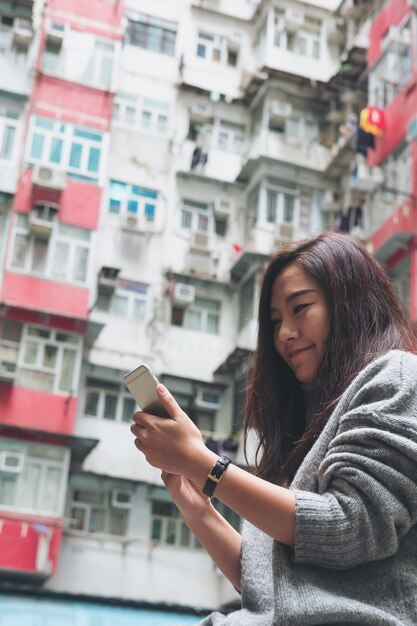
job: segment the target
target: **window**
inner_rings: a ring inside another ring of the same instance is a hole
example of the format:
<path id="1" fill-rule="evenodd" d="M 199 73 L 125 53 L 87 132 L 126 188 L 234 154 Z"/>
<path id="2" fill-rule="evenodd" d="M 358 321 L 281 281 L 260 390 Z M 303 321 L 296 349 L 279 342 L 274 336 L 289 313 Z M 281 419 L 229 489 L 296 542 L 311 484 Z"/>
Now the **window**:
<path id="1" fill-rule="evenodd" d="M 284 223 L 294 224 L 296 219 L 296 196 L 293 194 L 289 194 L 269 187 L 266 192 L 266 222 L 271 224 Z"/>
<path id="2" fill-rule="evenodd" d="M 99 291 L 96 306 L 99 311 L 103 311 L 115 316 L 141 321 L 145 320 L 147 316 L 148 289 L 148 285 L 119 278 L 118 287 L 112 294 L 107 291 Z"/>
<path id="3" fill-rule="evenodd" d="M 317 141 L 319 136 L 318 127 L 314 121 L 300 117 L 292 116 L 285 121 L 285 134 L 287 138 L 294 139 L 300 142 L 309 143 L 315 140 Z"/>
<path id="4" fill-rule="evenodd" d="M 163 500 L 152 500 L 151 523 L 151 539 L 153 541 L 169 545 L 181 546 L 189 548 L 202 548 L 198 541 L 188 528 L 182 519 L 176 506 L 171 502 Z"/>
<path id="5" fill-rule="evenodd" d="M 321 36 L 322 24 L 321 20 L 308 16 L 304 16 L 304 22 L 294 32 L 286 30 L 285 23 L 285 11 L 276 9 L 274 17 L 274 46 L 285 49 L 296 54 L 309 57 L 313 59 L 320 59 L 321 53 Z"/>
<path id="6" fill-rule="evenodd" d="M 174 56 L 175 52 L 176 33 L 177 29 L 175 23 L 164 20 L 154 17 L 141 14 L 135 15 L 128 13 L 127 38 L 128 43 L 159 53 L 171 56 Z"/>
<path id="7" fill-rule="evenodd" d="M 71 393 L 77 388 L 81 354 L 81 338 L 76 335 L 44 327 L 26 326 L 23 331 L 19 360 L 19 374 L 18 381 L 21 386 L 59 393 Z"/>
<path id="8" fill-rule="evenodd" d="M 55 222 L 50 236 L 31 233 L 27 214 L 17 214 L 14 232 L 14 242 L 10 264 L 11 268 L 20 270 L 27 273 L 49 278 L 57 281 L 83 284 L 87 283 L 90 251 L 90 231 L 88 230 Z M 55 208 L 48 204 L 38 203 L 34 209 L 35 217 L 40 217 L 46 221 L 54 222 Z"/>
<path id="9" fill-rule="evenodd" d="M 412 73 L 411 24 L 409 21 L 400 32 L 388 30 L 385 39 L 385 50 L 383 56 L 375 67 L 371 70 L 369 78 L 369 87 L 370 101 L 374 103 L 377 107 L 382 109 L 388 106 L 402 88 L 405 85 L 412 79 Z"/>
<path id="10" fill-rule="evenodd" d="M 114 118 L 115 122 L 121 125 L 128 126 L 144 131 L 161 135 L 165 135 L 169 132 L 170 109 L 169 103 L 148 98 L 141 98 L 135 95 L 120 92 L 116 94 L 114 108 Z"/>
<path id="11" fill-rule="evenodd" d="M 104 138 L 103 133 L 90 129 L 79 127 L 69 123 L 64 123 L 44 117 L 33 117 L 30 126 L 27 158 L 30 162 L 35 163 L 58 165 L 73 177 L 90 182 L 98 182 L 103 166 L 101 156 L 103 148 Z"/>
<path id="12" fill-rule="evenodd" d="M 145 227 L 153 224 L 156 220 L 158 193 L 157 191 L 113 180 L 114 181 L 110 181 L 108 208 L 110 213 L 135 216 L 138 220 L 138 227 L 141 226 Z"/>
<path id="13" fill-rule="evenodd" d="M 201 59 L 212 63 L 233 66 L 237 66 L 238 54 L 235 44 L 230 44 L 226 37 L 215 34 L 208 33 L 203 31 L 199 31 L 198 35 L 196 51 L 196 56 Z"/>
<path id="14" fill-rule="evenodd" d="M 212 216 L 208 209 L 208 205 L 190 200 L 185 200 L 182 202 L 181 213 L 181 228 L 194 232 L 208 232 L 211 228 L 212 220 Z"/>
<path id="15" fill-rule="evenodd" d="M 245 129 L 243 125 L 234 124 L 229 122 L 221 121 L 218 130 L 217 145 L 218 149 L 233 152 L 240 153 L 242 150 L 244 141 Z"/>
<path id="16" fill-rule="evenodd" d="M 17 140 L 19 124 L 17 111 L 7 110 L 0 115 L 0 162 L 13 162 L 16 160 L 17 152 Z"/>
<path id="17" fill-rule="evenodd" d="M 72 492 L 70 508 L 70 515 L 73 529 L 90 533 L 106 534 L 122 536 L 126 536 L 130 510 L 129 506 L 117 506 L 112 497 L 112 491 L 105 489 L 97 489 L 90 487 L 73 487 Z"/>
<path id="18" fill-rule="evenodd" d="M 100 381 L 88 378 L 85 392 L 84 411 L 84 416 L 114 421 L 131 422 L 132 415 L 137 410 L 137 406 L 133 398 L 123 389 L 117 384 L 105 381 Z"/>
<path id="19" fill-rule="evenodd" d="M 411 144 L 403 142 L 390 154 L 385 163 L 385 187 L 389 190 L 398 191 L 404 200 L 407 194 L 412 194 L 412 176 L 413 172 L 412 163 Z"/>
<path id="20" fill-rule="evenodd" d="M 0 440 L 0 455 L 9 455 L 19 461 L 13 471 L 0 471 L 0 505 L 4 507 L 52 515 L 62 515 L 62 509 L 63 497 L 66 485 L 66 479 L 69 456 L 69 451 L 61 447 L 29 442 L 25 443 L 3 437 Z"/>
<path id="21" fill-rule="evenodd" d="M 22 327 L 21 323 L 6 319 L 4 319 L 0 326 L 0 371 L 11 372 L 15 372 L 18 360 L 19 347 L 21 339 Z"/>
<path id="22" fill-rule="evenodd" d="M 219 301 L 200 297 L 196 297 L 193 303 L 185 309 L 173 306 L 171 320 L 171 325 L 181 326 L 187 329 L 212 334 L 219 334 L 220 318 L 220 313 L 221 305 Z"/>

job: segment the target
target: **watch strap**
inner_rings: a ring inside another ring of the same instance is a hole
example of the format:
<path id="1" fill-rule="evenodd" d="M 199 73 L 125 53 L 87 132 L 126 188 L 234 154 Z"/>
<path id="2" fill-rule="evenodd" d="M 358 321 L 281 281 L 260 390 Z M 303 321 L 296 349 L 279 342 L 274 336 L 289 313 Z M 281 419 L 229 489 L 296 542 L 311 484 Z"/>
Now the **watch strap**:
<path id="1" fill-rule="evenodd" d="M 220 456 L 219 458 L 208 474 L 207 480 L 203 488 L 202 493 L 211 498 L 218 484 L 222 478 L 227 468 L 231 461 L 227 456 Z"/>

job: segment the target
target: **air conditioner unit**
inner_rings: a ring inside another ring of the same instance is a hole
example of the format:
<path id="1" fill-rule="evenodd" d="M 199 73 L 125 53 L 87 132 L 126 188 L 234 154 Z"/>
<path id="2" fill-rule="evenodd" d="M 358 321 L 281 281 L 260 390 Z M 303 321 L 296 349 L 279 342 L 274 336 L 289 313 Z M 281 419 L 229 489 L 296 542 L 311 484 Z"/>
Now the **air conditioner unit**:
<path id="1" fill-rule="evenodd" d="M 295 32 L 303 25 L 304 21 L 304 12 L 300 10 L 292 8 L 287 8 L 285 13 L 284 20 L 285 29 L 289 32 Z"/>
<path id="2" fill-rule="evenodd" d="M 118 277 L 120 272 L 120 268 L 111 267 L 107 266 L 103 266 L 100 270 L 98 274 L 98 284 L 100 291 L 106 291 L 112 293 L 115 289 L 118 283 Z"/>
<path id="3" fill-rule="evenodd" d="M 284 121 L 291 116 L 292 110 L 292 106 L 290 103 L 279 100 L 272 100 L 270 108 L 270 119 L 273 121 Z"/>
<path id="4" fill-rule="evenodd" d="M 220 392 L 216 390 L 204 389 L 199 389 L 195 398 L 194 403 L 196 407 L 214 411 L 218 410 L 220 407 Z"/>
<path id="5" fill-rule="evenodd" d="M 21 473 L 23 467 L 24 461 L 24 457 L 23 453 L 14 452 L 8 451 L 2 451 L 0 454 L 0 471 L 12 473 Z"/>
<path id="6" fill-rule="evenodd" d="M 126 509 L 131 508 L 132 504 L 132 494 L 130 491 L 119 489 L 113 489 L 111 493 L 111 505 L 116 508 L 121 508 Z"/>
<path id="7" fill-rule="evenodd" d="M 210 241 L 209 234 L 205 232 L 192 232 L 191 235 L 190 247 L 191 249 L 207 251 L 209 248 Z"/>
<path id="8" fill-rule="evenodd" d="M 182 283 L 176 283 L 174 287 L 173 300 L 174 304 L 178 306 L 185 306 L 194 302 L 195 298 L 195 286 Z"/>
<path id="9" fill-rule="evenodd" d="M 58 47 L 60 47 L 66 35 L 68 28 L 67 24 L 55 22 L 49 20 L 46 25 L 45 31 L 46 37 L 47 42 Z"/>
<path id="10" fill-rule="evenodd" d="M 32 177 L 32 182 L 34 186 L 61 191 L 66 188 L 66 176 L 64 171 L 56 169 L 46 166 L 37 164 L 33 166 Z"/>
<path id="11" fill-rule="evenodd" d="M 216 196 L 214 199 L 214 214 L 218 217 L 226 218 L 231 216 L 234 210 L 235 206 L 235 201 L 233 198 L 225 196 Z"/>
<path id="12" fill-rule="evenodd" d="M 281 243 L 290 242 L 294 240 L 295 236 L 295 227 L 293 224 L 285 223 L 277 223 L 276 226 L 275 237 L 277 241 Z"/>
<path id="13" fill-rule="evenodd" d="M 29 224 L 31 232 L 45 237 L 49 237 L 54 229 L 58 212 L 58 205 L 46 203 L 37 203 L 29 215 Z"/>
<path id="14" fill-rule="evenodd" d="M 325 191 L 322 204 L 322 210 L 326 212 L 334 212 L 342 210 L 342 194 L 338 191 L 329 189 Z"/>
<path id="15" fill-rule="evenodd" d="M 197 101 L 192 103 L 190 107 L 190 113 L 193 119 L 205 121 L 212 116 L 212 108 L 210 104 L 202 101 Z"/>
<path id="16" fill-rule="evenodd" d="M 16 363 L 9 362 L 4 360 L 0 361 L 0 384 L 13 384 L 16 379 L 17 372 L 16 371 Z"/>
<path id="17" fill-rule="evenodd" d="M 33 38 L 33 27 L 31 21 L 27 19 L 21 18 L 15 18 L 13 24 L 12 32 L 13 34 L 13 43 L 22 46 L 28 46 Z"/>

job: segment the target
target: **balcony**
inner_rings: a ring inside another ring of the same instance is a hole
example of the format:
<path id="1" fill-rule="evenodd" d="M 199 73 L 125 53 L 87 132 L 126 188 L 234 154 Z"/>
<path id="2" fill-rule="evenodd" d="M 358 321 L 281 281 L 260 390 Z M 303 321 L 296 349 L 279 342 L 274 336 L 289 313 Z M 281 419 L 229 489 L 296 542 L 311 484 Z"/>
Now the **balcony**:
<path id="1" fill-rule="evenodd" d="M 0 514 L 0 573 L 7 573 L 8 579 L 29 579 L 33 582 L 41 583 L 52 575 L 56 570 L 62 531 L 60 520 L 30 515 L 23 515 L 2 510 Z"/>
<path id="2" fill-rule="evenodd" d="M 13 27 L 0 25 L 0 91 L 9 92 L 23 96 L 28 96 L 30 92 L 32 83 L 31 66 L 31 60 L 34 56 L 29 54 L 29 49 L 31 42 L 31 38 L 24 42 L 16 36 L 23 31 Z"/>
<path id="3" fill-rule="evenodd" d="M 260 159 L 270 159 L 276 161 L 280 161 L 300 167 L 319 172 L 324 172 L 327 168 L 329 164 L 331 156 L 330 151 L 323 146 L 315 142 L 309 143 L 283 136 L 267 129 L 265 129 L 253 138 L 246 154 L 244 155 L 242 168 L 239 173 L 237 179 L 238 182 L 244 182 L 248 180 L 257 166 Z"/>
<path id="4" fill-rule="evenodd" d="M 386 263 L 398 252 L 407 248 L 417 231 L 417 210 L 415 198 L 403 201 L 370 238 L 368 245 L 368 249 L 372 252 L 380 263 Z"/>
<path id="5" fill-rule="evenodd" d="M 240 154 L 209 147 L 202 150 L 207 156 L 206 161 L 204 158 L 191 169 L 193 161 L 193 156 L 197 147 L 196 143 L 191 140 L 186 140 L 182 145 L 178 166 L 179 175 L 193 175 L 228 182 L 235 182 L 241 168 L 242 158 Z"/>

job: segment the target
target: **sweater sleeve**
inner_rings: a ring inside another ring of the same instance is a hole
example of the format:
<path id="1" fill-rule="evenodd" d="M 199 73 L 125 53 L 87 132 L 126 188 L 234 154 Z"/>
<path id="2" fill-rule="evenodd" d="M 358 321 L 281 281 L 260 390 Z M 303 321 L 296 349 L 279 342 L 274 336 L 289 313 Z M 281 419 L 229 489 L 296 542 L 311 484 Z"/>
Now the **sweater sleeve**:
<path id="1" fill-rule="evenodd" d="M 318 469 L 318 493 L 294 489 L 296 500 L 296 524 L 294 558 L 296 563 L 312 564 L 335 569 L 347 569 L 363 563 L 380 560 L 392 555 L 397 551 L 400 540 L 417 521 L 417 375 L 416 360 L 413 356 L 413 368 L 404 369 L 401 362 L 395 372 L 380 368 L 372 378 L 358 387 L 354 400 L 340 419 L 338 428 Z"/>

